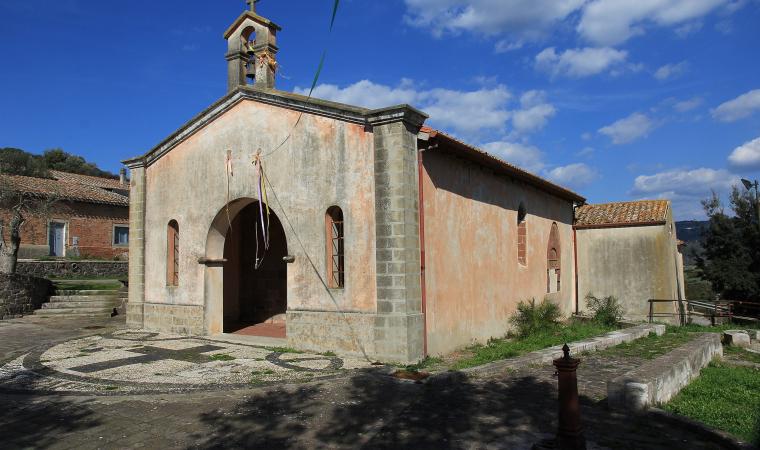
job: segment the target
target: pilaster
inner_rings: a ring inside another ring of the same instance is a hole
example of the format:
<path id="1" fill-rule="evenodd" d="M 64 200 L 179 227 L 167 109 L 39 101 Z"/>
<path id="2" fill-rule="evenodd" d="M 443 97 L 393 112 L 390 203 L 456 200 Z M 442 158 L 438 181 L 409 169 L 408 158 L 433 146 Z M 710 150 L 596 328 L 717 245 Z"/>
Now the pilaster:
<path id="1" fill-rule="evenodd" d="M 376 354 L 382 359 L 403 362 L 417 361 L 424 357 L 424 323 L 421 304 L 421 278 L 419 228 L 417 134 L 425 116 L 415 110 L 402 108 L 396 111 L 385 110 L 368 119 L 373 126 L 375 149 L 375 204 L 376 218 L 377 312 L 374 328 Z"/>
<path id="2" fill-rule="evenodd" d="M 130 225 L 128 287 L 127 320 L 127 326 L 131 328 L 144 328 L 145 274 L 145 222 L 146 188 L 146 170 L 142 162 L 136 162 L 129 165 L 131 173 L 130 182 L 130 202 L 129 219 Z"/>

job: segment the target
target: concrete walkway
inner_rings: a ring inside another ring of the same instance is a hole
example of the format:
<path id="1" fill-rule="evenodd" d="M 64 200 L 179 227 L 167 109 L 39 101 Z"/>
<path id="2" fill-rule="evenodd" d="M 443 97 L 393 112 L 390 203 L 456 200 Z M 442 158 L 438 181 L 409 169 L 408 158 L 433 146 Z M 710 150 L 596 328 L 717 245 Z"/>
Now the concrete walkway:
<path id="1" fill-rule="evenodd" d="M 312 381 L 296 380 L 234 390 L 133 395 L 119 390 L 112 395 L 95 395 L 91 392 L 72 395 L 49 395 L 43 392 L 0 392 L 0 422 L 4 448 L 169 448 L 356 449 L 513 449 L 528 448 L 538 440 L 551 435 L 556 428 L 556 379 L 551 366 L 535 365 L 504 373 L 479 374 L 476 379 L 462 374 L 434 384 L 418 384 L 397 380 L 372 369 L 348 370 L 329 378 Z M 723 448 L 688 428 L 665 424 L 645 416 L 634 418 L 613 414 L 605 407 L 604 381 L 641 363 L 634 358 L 616 360 L 593 355 L 584 358 L 579 373 L 583 415 L 587 438 L 601 448 L 628 449 L 702 449 Z M 44 348 L 57 348 L 46 340 L 61 338 L 61 333 L 46 329 L 43 325 L 11 324 L 0 326 L 0 341 L 6 354 L 24 350 L 9 350 L 5 338 L 23 329 L 29 342 L 40 342 Z M 79 344 L 105 344 L 107 339 L 127 340 L 123 332 L 107 330 L 100 340 L 81 337 L 81 327 L 69 326 L 70 339 Z M 139 346 L 193 345 L 221 345 L 214 341 L 181 341 L 139 342 Z M 90 347 L 59 348 L 62 358 L 67 352 Z M 178 362 L 198 357 L 198 350 Z M 129 365 L 124 371 L 131 371 L 137 365 Z"/>

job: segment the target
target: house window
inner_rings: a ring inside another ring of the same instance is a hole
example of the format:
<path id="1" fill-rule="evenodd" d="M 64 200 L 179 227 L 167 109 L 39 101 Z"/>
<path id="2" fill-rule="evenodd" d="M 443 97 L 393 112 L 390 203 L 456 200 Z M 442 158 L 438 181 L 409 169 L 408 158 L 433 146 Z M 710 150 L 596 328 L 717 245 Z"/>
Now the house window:
<path id="1" fill-rule="evenodd" d="M 559 292 L 561 288 L 561 279 L 560 275 L 561 267 L 561 250 L 559 233 L 557 224 L 553 222 L 548 242 L 547 257 L 547 293 L 552 293 Z"/>
<path id="2" fill-rule="evenodd" d="M 125 225 L 114 225 L 113 230 L 113 246 L 128 246 L 129 242 L 129 227 Z"/>
<path id="3" fill-rule="evenodd" d="M 178 286 L 179 276 L 179 227 L 176 220 L 171 220 L 168 225 L 167 230 L 167 286 Z"/>
<path id="4" fill-rule="evenodd" d="M 343 288 L 345 284 L 344 242 L 344 220 L 342 210 L 336 206 L 331 206 L 326 213 L 326 238 L 327 274 L 328 284 L 330 288 Z"/>
<path id="5" fill-rule="evenodd" d="M 527 212 L 526 208 L 523 202 L 520 202 L 517 214 L 517 230 L 518 262 L 522 265 L 527 265 L 527 226 L 526 222 Z"/>

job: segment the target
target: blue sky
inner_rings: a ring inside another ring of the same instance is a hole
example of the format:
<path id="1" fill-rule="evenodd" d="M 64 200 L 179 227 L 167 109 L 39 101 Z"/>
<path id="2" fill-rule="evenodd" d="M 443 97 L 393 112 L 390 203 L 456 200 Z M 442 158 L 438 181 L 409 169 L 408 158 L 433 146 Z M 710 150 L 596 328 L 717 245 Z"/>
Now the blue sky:
<path id="1" fill-rule="evenodd" d="M 432 115 L 427 123 L 575 190 L 594 202 L 659 198 L 672 198 L 677 219 L 703 218 L 699 201 L 713 189 L 724 195 L 740 177 L 760 178 L 760 0 L 342 0 L 334 31 L 327 34 L 332 0 L 261 0 L 257 11 L 281 26 L 278 89 L 301 92 L 309 87 L 323 48 L 329 53 L 314 96 L 373 107 L 409 102 Z M 226 92 L 225 43 L 221 34 L 245 7 L 243 0 L 199 1 L 0 0 L 0 62 L 1 144 L 39 152 L 55 146 L 83 156 L 114 172 L 122 159 L 144 153 Z"/>

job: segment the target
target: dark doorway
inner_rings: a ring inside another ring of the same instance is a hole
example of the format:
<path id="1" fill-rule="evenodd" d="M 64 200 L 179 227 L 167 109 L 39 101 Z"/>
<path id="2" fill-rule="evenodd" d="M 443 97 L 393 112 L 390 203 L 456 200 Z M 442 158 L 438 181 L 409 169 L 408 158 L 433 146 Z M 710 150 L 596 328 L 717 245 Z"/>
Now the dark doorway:
<path id="1" fill-rule="evenodd" d="M 232 222 L 225 238 L 224 257 L 227 261 L 224 267 L 224 301 L 223 305 L 224 333 L 230 333 L 274 337 L 285 337 L 285 316 L 287 305 L 287 294 L 286 263 L 283 258 L 287 255 L 287 245 L 284 230 L 281 223 L 272 210 L 269 214 L 269 249 L 265 251 L 265 244 L 262 234 L 262 222 L 259 202 L 254 202 L 241 210 Z M 264 222 L 268 219 L 264 208 Z"/>

